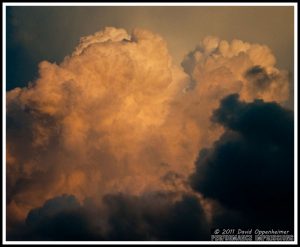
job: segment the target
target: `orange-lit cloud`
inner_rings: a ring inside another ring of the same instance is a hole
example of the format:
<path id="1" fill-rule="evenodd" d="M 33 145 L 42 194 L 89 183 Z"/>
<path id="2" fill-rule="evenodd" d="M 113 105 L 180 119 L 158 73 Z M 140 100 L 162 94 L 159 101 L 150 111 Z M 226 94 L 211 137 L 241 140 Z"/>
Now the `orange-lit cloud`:
<path id="1" fill-rule="evenodd" d="M 183 69 L 174 65 L 163 38 L 146 30 L 136 29 L 130 35 L 123 29 L 108 28 L 82 39 L 71 55 L 66 57 L 60 65 L 44 61 L 39 64 L 39 77 L 34 83 L 25 88 L 17 88 L 7 93 L 7 169 L 8 223 L 23 220 L 29 210 L 42 205 L 45 200 L 66 193 L 73 194 L 82 201 L 88 197 L 99 199 L 105 194 L 115 192 L 123 192 L 134 195 L 157 190 L 169 190 L 188 191 L 183 181 L 191 172 L 199 150 L 203 147 L 207 147 L 222 134 L 223 130 L 210 122 L 212 110 L 216 108 L 222 98 L 231 93 L 239 93 L 242 100 L 251 101 L 256 98 L 283 103 L 288 99 L 288 82 L 286 74 L 275 67 L 275 57 L 267 46 L 247 43 L 235 39 L 230 43 L 214 37 L 206 37 L 183 61 Z M 174 183 L 166 183 L 166 174 L 174 173 Z"/>

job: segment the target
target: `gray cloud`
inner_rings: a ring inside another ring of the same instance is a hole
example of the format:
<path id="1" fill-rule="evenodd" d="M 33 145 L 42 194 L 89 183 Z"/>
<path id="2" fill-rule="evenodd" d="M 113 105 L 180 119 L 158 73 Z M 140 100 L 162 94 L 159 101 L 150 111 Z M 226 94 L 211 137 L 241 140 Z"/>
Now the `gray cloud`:
<path id="1" fill-rule="evenodd" d="M 237 219 L 243 223 L 245 227 L 285 227 L 289 229 L 293 229 L 293 167 L 294 163 L 293 129 L 293 112 L 283 108 L 276 103 L 266 103 L 261 100 L 256 100 L 251 103 L 240 102 L 237 95 L 230 95 L 222 100 L 219 108 L 213 113 L 212 121 L 221 124 L 225 127 L 225 132 L 214 144 L 211 148 L 201 150 L 196 163 L 196 172 L 191 175 L 191 184 L 194 189 L 209 198 L 215 199 L 227 208 L 241 214 Z M 230 223 L 226 220 L 221 220 L 223 224 Z"/>
<path id="2" fill-rule="evenodd" d="M 70 240 L 74 241 L 79 240 L 94 240 L 98 241 L 105 240 L 123 241 L 176 240 L 184 240 L 188 241 L 195 240 L 209 240 L 209 229 L 206 217 L 198 198 L 192 195 L 184 194 L 179 197 L 176 194 L 157 191 L 139 196 L 133 196 L 122 194 L 108 194 L 103 199 L 104 203 L 101 207 L 87 201 L 81 205 L 75 197 L 71 195 L 64 195 L 56 197 L 46 201 L 42 207 L 31 210 L 27 217 L 25 225 L 20 225 L 8 233 L 8 240 L 41 240 L 45 241 Z"/>

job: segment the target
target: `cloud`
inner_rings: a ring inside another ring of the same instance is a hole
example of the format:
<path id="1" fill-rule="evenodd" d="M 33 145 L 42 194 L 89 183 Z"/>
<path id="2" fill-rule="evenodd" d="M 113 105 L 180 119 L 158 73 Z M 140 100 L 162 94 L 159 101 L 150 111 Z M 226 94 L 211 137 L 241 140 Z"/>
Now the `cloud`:
<path id="1" fill-rule="evenodd" d="M 199 94 L 209 93 L 214 101 L 217 96 L 220 99 L 230 93 L 239 93 L 242 99 L 248 101 L 258 98 L 268 101 L 272 101 L 285 102 L 288 98 L 288 77 L 287 72 L 278 70 L 275 66 L 276 60 L 268 46 L 257 44 L 252 44 L 235 39 L 230 42 L 218 38 L 213 36 L 208 36 L 191 52 L 185 58 L 182 63 L 185 72 L 191 76 L 192 82 L 192 87 L 198 85 L 196 90 L 199 91 Z"/>
<path id="2" fill-rule="evenodd" d="M 189 6 L 178 8 L 171 7 L 138 6 L 125 8 L 121 6 L 91 8 L 87 6 L 62 8 L 53 6 L 48 8 L 33 6 L 13 6 L 7 8 L 7 39 L 8 54 L 12 54 L 7 63 L 9 81 L 7 87 L 11 89 L 16 85 L 26 85 L 27 81 L 32 79 L 32 75 L 38 73 L 35 69 L 36 64 L 43 59 L 54 61 L 61 61 L 66 54 L 71 52 L 77 43 L 79 37 L 104 29 L 105 25 L 120 27 L 130 30 L 138 25 L 139 26 L 162 34 L 168 43 L 169 48 L 176 65 L 180 63 L 184 54 L 192 48 L 201 39 L 210 33 L 219 35 L 229 40 L 238 37 L 243 40 L 254 41 L 264 44 L 268 44 L 276 56 L 280 67 L 293 70 L 293 47 L 294 33 L 293 24 L 294 20 L 293 13 L 293 7 L 256 7 L 246 8 L 237 6 L 233 8 L 219 7 Z M 239 23 L 239 25 L 233 28 L 233 23 Z M 52 38 L 55 32 L 56 37 Z M 18 73 L 13 72 L 17 69 Z"/>
<path id="3" fill-rule="evenodd" d="M 139 197 L 123 195 L 114 195 L 106 196 L 104 199 L 110 210 L 108 221 L 112 230 L 109 233 L 109 238 L 117 240 L 190 240 L 201 240 L 208 239 L 208 225 L 206 217 L 198 198 L 194 196 L 186 194 L 182 195 L 181 199 L 174 200 L 174 194 L 167 194 L 163 192 L 157 192 L 155 193 L 145 194 Z"/>
<path id="4" fill-rule="evenodd" d="M 32 209 L 27 216 L 25 223 L 20 225 L 12 230 L 8 232 L 7 239 L 31 241 L 41 240 L 44 241 L 75 241 L 102 240 L 101 235 L 96 231 L 95 222 L 90 217 L 88 211 L 90 209 L 88 205 L 81 205 L 77 199 L 77 198 L 72 195 L 63 195 L 47 200 L 42 207 Z"/>
<path id="5" fill-rule="evenodd" d="M 259 100 L 248 103 L 239 100 L 238 94 L 234 94 L 223 99 L 218 109 L 214 111 L 212 118 L 214 122 L 221 124 L 225 127 L 225 131 L 212 147 L 207 149 L 202 149 L 196 162 L 196 171 L 191 176 L 191 184 L 194 189 L 205 196 L 216 200 L 230 210 L 240 213 L 244 219 L 243 223 L 247 222 L 248 226 L 259 227 L 286 227 L 293 228 L 293 128 L 293 113 L 274 102 L 269 103 Z"/>
<path id="6" fill-rule="evenodd" d="M 196 196 L 185 194 L 179 196 L 173 193 L 157 192 L 153 192 L 139 196 L 133 196 L 122 194 L 113 194 L 107 195 L 103 198 L 104 202 L 101 208 L 92 203 L 86 202 L 81 205 L 75 197 L 71 195 L 64 195 L 46 201 L 42 207 L 31 210 L 28 215 L 26 221 L 26 225 L 20 226 L 19 229 L 9 232 L 8 238 L 26 240 L 42 240 L 46 241 L 69 240 L 107 240 L 121 241 L 136 240 L 207 240 L 209 235 L 207 219 L 198 198 Z"/>
<path id="7" fill-rule="evenodd" d="M 82 39 L 72 55 L 68 57 L 59 65 L 44 61 L 39 64 L 40 75 L 37 81 L 26 88 L 17 88 L 7 93 L 7 109 L 8 135 L 7 148 L 11 163 L 8 166 L 8 202 L 15 201 L 15 205 L 21 205 L 27 211 L 59 193 L 72 193 L 82 200 L 86 196 L 98 195 L 110 191 L 129 190 L 137 193 L 156 180 L 160 181 L 160 176 L 150 176 L 158 173 L 162 175 L 165 167 L 159 165 L 164 162 L 160 150 L 154 148 L 160 140 L 154 134 L 163 124 L 168 113 L 168 103 L 181 88 L 186 77 L 180 70 L 173 67 L 165 43 L 161 37 L 148 31 L 136 29 L 130 36 L 124 29 L 107 28 L 103 31 Z"/>
<path id="8" fill-rule="evenodd" d="M 15 88 L 7 93 L 7 228 L 13 228 L 23 223 L 33 209 L 41 207 L 48 200 L 62 194 L 73 194 L 82 206 L 87 198 L 92 198 L 96 204 L 103 204 L 102 197 L 119 193 L 124 194 L 125 198 L 116 198 L 109 201 L 116 210 L 113 214 L 119 214 L 119 209 L 114 205 L 116 199 L 127 205 L 131 199 L 138 204 L 137 210 L 145 210 L 142 205 L 146 199 L 142 196 L 158 190 L 162 193 L 192 193 L 187 180 L 194 168 L 194 162 L 200 149 L 211 146 L 224 132 L 224 128 L 210 121 L 211 114 L 222 98 L 232 93 L 239 93 L 242 99 L 249 102 L 257 98 L 283 104 L 288 97 L 286 89 L 288 82 L 283 71 L 278 70 L 275 66 L 275 58 L 269 48 L 263 45 L 251 44 L 236 40 L 230 43 L 211 37 L 206 38 L 183 60 L 183 69 L 173 64 L 164 39 L 155 33 L 141 29 L 135 29 L 129 34 L 126 30 L 109 27 L 92 35 L 81 38 L 79 45 L 59 64 L 42 61 L 39 65 L 39 75 L 36 81 L 23 88 Z M 168 222 L 176 207 L 172 203 L 167 205 L 166 222 Z M 175 238 L 176 234 L 159 235 L 155 232 L 150 237 L 157 238 Z M 210 218 L 209 207 L 208 199 L 205 206 L 205 217 Z M 185 199 L 181 203 L 196 208 L 191 200 Z M 148 236 L 135 232 L 135 237 Z M 117 234 L 112 231 L 111 236 L 117 238 Z M 155 227 L 150 224 L 150 232 Z M 185 234 L 185 238 L 194 236 Z M 177 222 L 184 220 L 176 218 Z M 147 221 L 142 217 L 141 222 Z"/>

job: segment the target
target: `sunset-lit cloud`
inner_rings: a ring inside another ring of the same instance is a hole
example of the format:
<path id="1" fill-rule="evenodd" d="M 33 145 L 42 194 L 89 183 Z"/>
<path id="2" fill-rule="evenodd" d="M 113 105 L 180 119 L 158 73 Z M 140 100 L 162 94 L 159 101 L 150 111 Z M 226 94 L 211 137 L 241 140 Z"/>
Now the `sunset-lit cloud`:
<path id="1" fill-rule="evenodd" d="M 186 221 L 178 214 L 196 214 L 197 223 L 193 218 L 186 219 L 206 236 L 211 216 L 210 198 L 203 198 L 201 189 L 190 187 L 189 177 L 195 170 L 195 161 L 198 170 L 197 157 L 201 149 L 211 147 L 226 132 L 227 125 L 211 119 L 214 110 L 218 108 L 221 100 L 232 93 L 237 94 L 246 106 L 258 98 L 264 102 L 274 102 L 281 108 L 289 98 L 289 84 L 287 72 L 277 68 L 275 56 L 266 45 L 248 43 L 240 40 L 227 41 L 211 36 L 205 37 L 184 59 L 181 67 L 175 65 L 168 50 L 166 41 L 159 35 L 143 29 L 134 29 L 132 33 L 112 27 L 108 27 L 103 30 L 81 39 L 77 47 L 59 64 L 43 61 L 39 63 L 39 77 L 25 88 L 15 88 L 7 93 L 7 215 L 8 229 L 21 228 L 26 219 L 31 224 L 27 238 L 37 230 L 40 222 L 33 217 L 35 210 L 41 210 L 41 217 L 51 217 L 49 225 L 56 216 L 48 215 L 47 200 L 58 201 L 65 212 L 65 200 L 76 206 L 71 213 L 78 212 L 87 222 L 81 224 L 92 228 L 90 238 L 109 239 L 122 239 L 125 227 L 119 214 L 124 213 L 119 206 L 124 204 L 127 217 L 133 215 L 137 229 L 131 230 L 132 238 L 161 239 L 172 239 L 182 227 L 168 231 L 171 225 L 182 224 Z M 99 226 L 88 220 L 93 218 L 86 208 L 88 199 L 94 202 L 94 210 L 108 210 L 108 221 Z M 198 234 L 188 230 L 182 238 L 194 240 Z M 164 221 L 161 232 L 155 232 L 160 220 Z M 161 212 L 163 219 L 157 218 L 156 212 Z M 61 194 L 73 195 L 70 200 Z M 42 238 L 46 236 L 40 231 L 37 236 Z M 159 205 L 147 205 L 157 200 Z"/>

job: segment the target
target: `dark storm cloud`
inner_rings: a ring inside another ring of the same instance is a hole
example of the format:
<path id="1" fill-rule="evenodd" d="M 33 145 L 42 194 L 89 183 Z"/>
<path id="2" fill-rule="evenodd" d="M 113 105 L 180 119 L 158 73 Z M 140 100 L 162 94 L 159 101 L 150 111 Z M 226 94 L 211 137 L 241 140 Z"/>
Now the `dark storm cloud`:
<path id="1" fill-rule="evenodd" d="M 187 195 L 183 195 L 182 199 L 174 202 L 172 200 L 172 194 L 168 194 L 160 192 L 156 193 L 146 194 L 142 196 L 112 195 L 105 198 L 106 203 L 110 209 L 109 223 L 112 230 L 109 234 L 109 239 L 122 240 L 190 240 L 208 240 L 208 227 L 204 212 L 198 200 L 195 196 Z"/>
<path id="2" fill-rule="evenodd" d="M 96 222 L 90 218 L 90 209 L 88 205 L 81 206 L 76 197 L 72 195 L 62 195 L 46 201 L 42 207 L 33 209 L 28 213 L 25 224 L 21 224 L 13 229 L 12 231 L 8 231 L 7 240 L 23 240 L 27 241 L 29 240 L 34 241 L 38 240 L 45 241 L 76 241 L 99 240 L 103 239 L 97 231 Z"/>
<path id="3" fill-rule="evenodd" d="M 194 189 L 200 192 L 205 196 L 216 200 L 230 210 L 236 211 L 240 214 L 236 222 L 243 220 L 244 228 L 246 223 L 250 225 L 269 227 L 275 226 L 292 228 L 293 216 L 293 113 L 274 103 L 266 103 L 260 100 L 249 103 L 241 102 L 236 94 L 223 99 L 219 108 L 213 114 L 212 121 L 221 124 L 225 127 L 225 132 L 211 149 L 202 149 L 196 162 L 196 171 L 191 177 L 191 184 Z M 221 218 L 226 219 L 224 213 Z M 224 220 L 227 224 L 231 221 Z"/>
<path id="4" fill-rule="evenodd" d="M 75 197 L 70 195 L 64 195 L 52 199 L 45 202 L 43 207 L 31 210 L 28 215 L 26 221 L 27 227 L 31 230 L 31 234 L 28 235 L 28 239 L 33 238 L 34 241 L 39 239 L 44 240 L 93 240 L 94 238 L 93 230 L 89 228 L 91 225 L 86 214 Z"/>
<path id="5" fill-rule="evenodd" d="M 65 195 L 54 198 L 45 202 L 42 207 L 31 210 L 27 217 L 25 225 L 21 225 L 8 233 L 8 240 L 15 240 L 95 240 L 99 241 L 104 240 L 124 241 L 129 240 L 194 240 L 208 240 L 209 232 L 208 224 L 203 210 L 196 196 L 184 194 L 181 199 L 176 200 L 176 194 L 163 192 L 155 192 L 138 196 L 133 196 L 122 194 L 110 194 L 103 197 L 104 205 L 98 206 L 84 202 L 82 206 L 73 195 Z"/>
<path id="6" fill-rule="evenodd" d="M 70 195 L 63 195 L 58 197 L 57 197 L 50 200 L 46 201 L 43 207 L 41 208 L 37 208 L 30 211 L 27 217 L 26 222 L 29 226 L 37 223 L 41 221 L 45 217 L 50 217 L 60 212 L 61 211 L 69 210 L 73 210 L 79 208 L 80 206 L 79 202 L 77 200 L 74 196 Z"/>

